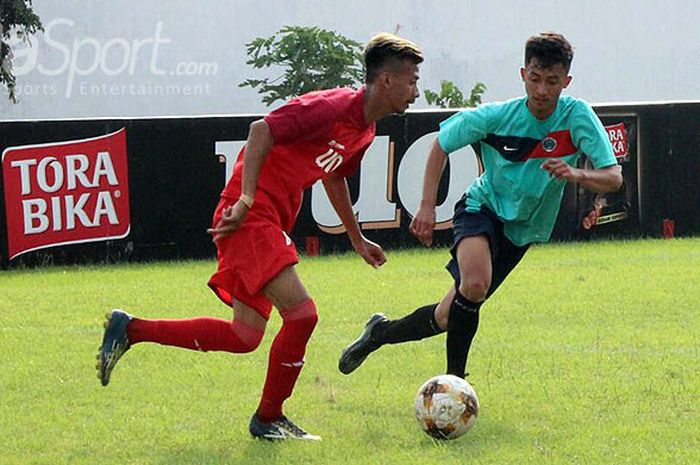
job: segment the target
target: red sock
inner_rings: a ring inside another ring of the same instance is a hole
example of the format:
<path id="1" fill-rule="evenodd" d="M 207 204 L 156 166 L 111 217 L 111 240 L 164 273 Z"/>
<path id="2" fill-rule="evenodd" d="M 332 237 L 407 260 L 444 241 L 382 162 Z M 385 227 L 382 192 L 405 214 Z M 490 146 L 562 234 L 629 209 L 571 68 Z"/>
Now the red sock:
<path id="1" fill-rule="evenodd" d="M 222 351 L 238 353 L 246 353 L 255 350 L 258 346 L 263 336 L 263 331 L 234 320 L 233 322 L 217 318 L 201 317 L 202 318 L 171 320 L 164 319 L 158 320 L 151 320 L 134 318 L 127 327 L 127 336 L 132 344 L 142 342 L 150 342 L 202 351 Z"/>
<path id="2" fill-rule="evenodd" d="M 257 412 L 258 418 L 263 422 L 269 422 L 281 416 L 283 402 L 291 396 L 294 386 L 304 364 L 304 356 L 307 344 L 318 320 L 316 307 L 312 299 L 309 299 L 299 305 L 281 312 L 283 320 L 282 327 L 273 342 L 270 350 L 268 370 L 261 400 Z"/>

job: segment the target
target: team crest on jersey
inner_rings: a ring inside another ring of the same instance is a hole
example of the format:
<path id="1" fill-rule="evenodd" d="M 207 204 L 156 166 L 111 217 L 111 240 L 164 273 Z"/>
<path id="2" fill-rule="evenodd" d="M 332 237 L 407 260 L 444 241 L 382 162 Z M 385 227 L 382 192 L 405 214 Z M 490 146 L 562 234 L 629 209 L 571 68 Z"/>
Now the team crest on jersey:
<path id="1" fill-rule="evenodd" d="M 542 146 L 545 151 L 548 152 L 552 152 L 556 149 L 557 145 L 557 141 L 554 138 L 550 137 L 546 137 L 542 142 Z"/>

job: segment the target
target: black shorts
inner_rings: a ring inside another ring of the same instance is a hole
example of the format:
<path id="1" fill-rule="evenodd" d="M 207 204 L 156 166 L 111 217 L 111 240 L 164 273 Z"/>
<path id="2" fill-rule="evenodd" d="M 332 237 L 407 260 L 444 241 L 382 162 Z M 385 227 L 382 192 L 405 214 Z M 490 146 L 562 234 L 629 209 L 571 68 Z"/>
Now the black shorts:
<path id="1" fill-rule="evenodd" d="M 459 288 L 460 280 L 460 274 L 456 256 L 457 246 L 462 239 L 481 235 L 486 236 L 490 245 L 492 265 L 492 275 L 491 284 L 486 297 L 488 298 L 500 285 L 521 260 L 529 248 L 529 244 L 521 247 L 514 245 L 504 234 L 504 224 L 493 212 L 486 208 L 482 208 L 479 212 L 468 212 L 466 208 L 466 196 L 463 196 L 455 205 L 453 220 L 453 246 L 450 251 L 452 258 L 446 266 L 455 281 L 455 286 Z"/>

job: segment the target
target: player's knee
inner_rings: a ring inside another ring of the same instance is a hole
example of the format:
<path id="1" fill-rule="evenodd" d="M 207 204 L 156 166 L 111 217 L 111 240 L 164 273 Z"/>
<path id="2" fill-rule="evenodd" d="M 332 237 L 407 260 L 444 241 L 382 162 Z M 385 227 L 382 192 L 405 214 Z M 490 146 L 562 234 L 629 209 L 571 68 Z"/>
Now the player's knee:
<path id="1" fill-rule="evenodd" d="M 441 330 L 446 331 L 448 327 L 449 310 L 452 302 L 453 298 L 450 300 L 443 299 L 437 307 L 434 314 L 435 320 L 438 326 Z"/>
<path id="2" fill-rule="evenodd" d="M 240 353 L 244 353 L 251 352 L 257 349 L 261 342 L 265 331 L 253 327 L 239 321 L 234 320 L 231 325 L 232 330 L 241 342 L 241 348 Z"/>
<path id="3" fill-rule="evenodd" d="M 436 318 L 435 319 L 438 326 L 442 331 L 446 331 L 448 327 L 449 309 L 443 314 L 436 314 Z"/>
<path id="4" fill-rule="evenodd" d="M 470 278 L 462 280 L 459 287 L 459 292 L 470 301 L 475 302 L 480 302 L 484 300 L 488 292 L 489 286 L 488 280 L 475 277 L 470 277 Z"/>
<path id="5" fill-rule="evenodd" d="M 281 313 L 282 318 L 284 323 L 292 323 L 296 326 L 306 331 L 310 335 L 313 331 L 318 321 L 318 315 L 315 303 L 310 297 L 304 301 L 290 308 L 285 309 Z"/>

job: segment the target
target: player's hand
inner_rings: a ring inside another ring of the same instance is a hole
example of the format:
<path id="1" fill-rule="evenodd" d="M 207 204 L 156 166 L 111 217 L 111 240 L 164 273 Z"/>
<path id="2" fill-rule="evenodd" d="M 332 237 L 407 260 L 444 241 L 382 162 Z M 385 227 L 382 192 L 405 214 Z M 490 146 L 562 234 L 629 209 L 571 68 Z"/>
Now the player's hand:
<path id="1" fill-rule="evenodd" d="M 596 204 L 589 214 L 583 218 L 582 223 L 582 227 L 587 230 L 588 230 L 595 226 L 601 214 L 602 210 L 602 206 L 597 204 Z"/>
<path id="2" fill-rule="evenodd" d="M 370 265 L 375 268 L 382 266 L 386 262 L 386 258 L 382 248 L 377 244 L 363 237 L 361 242 L 355 246 L 356 252 Z"/>
<path id="3" fill-rule="evenodd" d="M 432 244 L 434 228 L 436 221 L 435 207 L 431 208 L 420 206 L 409 227 L 411 233 L 424 245 L 428 247 Z"/>
<path id="4" fill-rule="evenodd" d="M 248 207 L 243 201 L 239 200 L 237 202 L 230 206 L 223 209 L 219 220 L 214 228 L 207 229 L 207 232 L 212 235 L 215 242 L 228 235 L 238 229 L 247 215 Z"/>
<path id="5" fill-rule="evenodd" d="M 557 179 L 575 183 L 580 181 L 581 177 L 581 170 L 576 168 L 572 167 L 562 160 L 556 159 L 547 159 L 540 167 L 546 171 L 549 172 L 550 176 L 556 177 Z"/>

